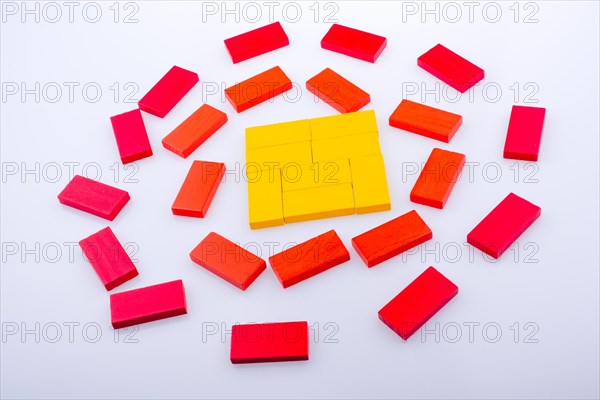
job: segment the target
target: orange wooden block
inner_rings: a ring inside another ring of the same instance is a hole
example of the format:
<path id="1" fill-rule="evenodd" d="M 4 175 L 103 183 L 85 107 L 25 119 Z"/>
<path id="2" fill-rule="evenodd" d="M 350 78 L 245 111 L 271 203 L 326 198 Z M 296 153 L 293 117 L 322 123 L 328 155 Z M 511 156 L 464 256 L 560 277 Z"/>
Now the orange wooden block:
<path id="1" fill-rule="evenodd" d="M 172 206 L 172 213 L 175 215 L 204 218 L 209 207 L 225 173 L 225 164 L 216 162 L 194 161 Z"/>
<path id="2" fill-rule="evenodd" d="M 434 148 L 429 157 L 410 194 L 410 200 L 413 202 L 441 209 L 443 208 L 455 184 L 459 177 L 466 160 L 465 155 L 460 153 Z"/>
<path id="3" fill-rule="evenodd" d="M 270 99 L 292 88 L 292 82 L 278 65 L 268 70 L 226 89 L 225 94 L 227 99 L 238 113 Z"/>
<path id="4" fill-rule="evenodd" d="M 346 79 L 329 68 L 326 68 L 306 82 L 306 86 L 309 91 L 330 105 L 338 111 L 342 113 L 354 112 L 360 109 L 370 102 L 370 95 Z"/>
<path id="5" fill-rule="evenodd" d="M 226 123 L 228 119 L 226 114 L 221 111 L 206 104 L 204 104 L 193 113 L 162 140 L 163 146 L 167 149 L 184 158 L 186 158 L 220 128 Z"/>
<path id="6" fill-rule="evenodd" d="M 404 99 L 399 105 L 392 114 L 389 119 L 389 125 L 398 128 L 421 135 L 447 143 L 448 144 L 462 123 L 462 116 Z"/>

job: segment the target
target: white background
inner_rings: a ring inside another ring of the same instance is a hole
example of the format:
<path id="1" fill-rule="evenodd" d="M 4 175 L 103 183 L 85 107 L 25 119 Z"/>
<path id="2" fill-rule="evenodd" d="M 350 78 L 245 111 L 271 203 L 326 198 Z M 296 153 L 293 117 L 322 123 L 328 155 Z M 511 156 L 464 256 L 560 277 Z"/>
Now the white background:
<path id="1" fill-rule="evenodd" d="M 1 126 L 2 189 L 1 348 L 1 395 L 6 398 L 161 397 L 194 398 L 247 397 L 516 398 L 597 398 L 599 394 L 599 219 L 598 162 L 599 60 L 598 3 L 562 1 L 517 4 L 517 23 L 513 3 L 477 3 L 470 21 L 466 4 L 428 3 L 439 14 L 424 14 L 422 3 L 370 2 L 301 4 L 302 17 L 295 23 L 295 8 L 275 7 L 274 19 L 281 21 L 292 43 L 287 47 L 233 66 L 222 40 L 270 22 L 267 5 L 258 2 L 263 18 L 252 24 L 256 9 L 237 4 L 239 13 L 224 15 L 220 1 L 209 5 L 216 15 L 204 14 L 201 2 L 138 2 L 131 6 L 120 4 L 117 23 L 112 2 L 100 4 L 101 19 L 93 24 L 94 9 L 79 2 L 69 23 L 68 8 L 59 1 L 62 17 L 55 23 L 56 11 L 39 2 L 40 21 L 3 3 L 1 80 L 3 87 Z M 377 115 L 392 201 L 392 211 L 308 222 L 255 231 L 248 228 L 246 184 L 238 175 L 244 160 L 244 127 L 333 114 L 334 110 L 305 92 L 304 82 L 327 66 L 369 92 Z M 121 332 L 117 339 L 110 328 L 109 296 L 77 247 L 71 259 L 68 246 L 108 225 L 106 221 L 60 205 L 55 197 L 69 181 L 69 163 L 76 163 L 73 171 L 94 177 L 99 167 L 102 181 L 130 191 L 131 201 L 111 225 L 120 241 L 134 243 L 140 276 L 119 287 L 115 292 L 182 278 L 187 291 L 188 314 Z M 351 250 L 351 261 L 284 291 L 269 267 L 245 293 L 190 262 L 188 253 L 211 230 L 243 244 L 259 243 L 263 258 L 269 257 L 269 241 L 279 250 L 285 243 L 304 241 L 333 227 Z M 155 155 L 137 163 L 140 171 L 126 170 L 120 164 L 108 117 L 137 107 L 123 100 L 130 88 L 138 87 L 137 100 L 174 64 L 197 72 L 201 80 L 164 120 L 143 114 Z M 233 366 L 229 360 L 229 335 L 206 335 L 208 328 L 229 329 L 234 322 L 306 320 L 312 325 L 310 362 Z M 427 267 L 432 264 L 461 288 L 458 296 L 427 323 L 427 329 L 439 334 L 418 332 L 405 343 L 377 319 L 377 311 Z M 510 190 L 542 207 L 542 216 L 498 262 L 492 263 L 464 243 L 468 233 Z M 415 208 L 434 231 L 434 240 L 410 253 L 368 270 L 350 246 L 351 237 Z M 417 175 L 405 171 L 425 161 L 434 146 L 465 153 L 473 171 L 458 182 L 444 211 L 409 203 L 409 194 Z M 174 217 L 169 208 L 193 159 L 224 161 L 230 170 L 205 219 Z M 461 114 L 465 122 L 449 145 L 389 127 L 388 117 L 403 97 Z M 511 105 L 516 103 L 548 108 L 538 166 L 501 158 Z M 486 77 L 477 88 L 453 102 L 456 93 L 416 66 L 417 57 L 439 42 L 485 69 Z M 230 121 L 186 161 L 163 149 L 159 141 L 204 101 L 228 113 Z M 300 90 L 237 115 L 221 95 L 223 88 L 279 64 Z M 321 49 L 318 43 L 329 27 L 324 16 L 338 9 L 333 18 L 347 25 L 388 37 L 388 46 L 374 65 Z M 123 23 L 123 17 L 137 8 L 135 23 Z M 72 100 L 65 82 L 76 82 Z M 463 16 L 455 23 L 456 5 Z M 23 87 L 35 91 L 22 98 Z M 55 102 L 57 84 L 63 96 Z M 494 24 L 496 7 L 503 13 Z M 435 92 L 422 98 L 424 87 Z M 103 93 L 93 102 L 98 85 Z M 131 172 L 136 183 L 124 179 Z M 502 334 L 494 344 L 497 327 Z M 87 99 L 81 92 L 88 83 Z"/>

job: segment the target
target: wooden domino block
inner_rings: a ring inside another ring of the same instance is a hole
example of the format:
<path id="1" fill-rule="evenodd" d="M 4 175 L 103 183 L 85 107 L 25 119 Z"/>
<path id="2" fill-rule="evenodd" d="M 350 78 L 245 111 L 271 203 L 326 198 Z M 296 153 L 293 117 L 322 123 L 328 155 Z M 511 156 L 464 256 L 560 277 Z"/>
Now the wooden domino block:
<path id="1" fill-rule="evenodd" d="M 225 164 L 217 162 L 198 161 L 194 161 L 172 206 L 172 213 L 176 215 L 201 218 L 204 218 L 220 184 L 225 172 Z"/>
<path id="2" fill-rule="evenodd" d="M 424 324 L 453 298 L 458 294 L 458 287 L 433 267 L 429 267 L 378 312 L 379 319 L 400 336 L 403 340 L 407 340 Z"/>
<path id="3" fill-rule="evenodd" d="M 282 169 L 288 165 L 295 166 L 303 164 L 308 164 L 312 162 L 312 157 L 311 142 L 306 141 L 304 142 L 296 142 L 273 146 L 254 148 L 248 148 L 246 151 L 246 163 L 248 167 L 258 166 L 261 168 L 277 167 Z"/>
<path id="4" fill-rule="evenodd" d="M 449 143 L 462 123 L 462 116 L 404 99 L 399 105 L 392 114 L 389 119 L 389 125 L 401 129 L 447 143 Z"/>
<path id="5" fill-rule="evenodd" d="M 385 37 L 380 36 L 334 23 L 321 41 L 321 48 L 332 51 L 362 60 L 374 63 L 387 45 L 387 41 Z"/>
<path id="6" fill-rule="evenodd" d="M 233 364 L 270 362 L 295 361 L 309 360 L 308 332 L 308 324 L 305 320 L 297 322 L 286 322 L 255 324 L 237 324 L 232 326 L 232 332 L 230 354 L 230 359 Z"/>
<path id="7" fill-rule="evenodd" d="M 211 232 L 194 248 L 190 254 L 191 260 L 218 276 L 237 287 L 244 290 L 266 269 L 266 262 L 259 257 L 216 233 Z"/>
<path id="8" fill-rule="evenodd" d="M 173 281 L 114 294 L 110 295 L 111 322 L 114 329 L 117 329 L 158 320 L 185 314 L 187 313 L 185 294 L 183 283 L 180 279 Z"/>
<path id="9" fill-rule="evenodd" d="M 162 140 L 162 143 L 165 148 L 182 157 L 186 158 L 228 121 L 227 115 L 219 110 L 208 105 L 208 104 L 204 104 L 193 113 Z"/>
<path id="10" fill-rule="evenodd" d="M 132 162 L 151 156 L 153 154 L 140 109 L 136 109 L 131 111 L 114 116 L 110 118 L 121 161 L 125 164 Z"/>
<path id="11" fill-rule="evenodd" d="M 234 64 L 269 52 L 289 45 L 289 40 L 279 21 L 270 24 L 227 39 L 224 42 Z"/>
<path id="12" fill-rule="evenodd" d="M 276 66 L 266 71 L 228 88 L 225 89 L 225 95 L 227 99 L 238 113 L 239 113 L 268 100 L 291 89 L 293 84 L 280 67 Z"/>
<path id="13" fill-rule="evenodd" d="M 199 80 L 198 75 L 194 72 L 186 70 L 177 66 L 173 66 L 152 88 L 137 104 L 141 110 L 161 118 L 164 118 L 174 107 L 192 88 Z"/>
<path id="14" fill-rule="evenodd" d="M 250 127 L 246 128 L 245 136 L 246 138 L 246 148 L 249 149 L 282 145 L 299 142 L 309 142 L 311 139 L 311 131 L 310 120 L 306 119 L 260 126 Z"/>
<path id="15" fill-rule="evenodd" d="M 107 227 L 80 241 L 79 244 L 87 259 L 91 264 L 107 291 L 109 291 L 127 281 L 137 276 L 138 272 L 135 266 L 127 253 L 114 234 L 110 227 Z"/>
<path id="16" fill-rule="evenodd" d="M 352 181 L 356 212 L 358 214 L 386 211 L 391 209 L 391 204 L 387 181 L 383 156 L 380 154 L 376 155 L 350 158 L 350 163 L 352 174 Z"/>
<path id="17" fill-rule="evenodd" d="M 369 94 L 329 68 L 326 68 L 318 74 L 311 78 L 306 82 L 306 86 L 309 91 L 341 113 L 348 113 L 357 111 L 370 102 L 370 98 Z"/>
<path id="18" fill-rule="evenodd" d="M 337 138 L 354 135 L 378 132 L 375 110 L 367 110 L 339 115 L 335 115 L 310 119 L 310 124 L 312 140 L 320 140 Z"/>
<path id="19" fill-rule="evenodd" d="M 248 198 L 249 224 L 251 229 L 260 229 L 284 224 L 282 192 L 281 171 L 279 168 L 269 168 L 265 169 L 255 168 L 248 166 L 246 174 L 248 186 Z"/>
<path id="20" fill-rule="evenodd" d="M 349 253 L 343 243 L 334 230 L 331 230 L 314 238 L 269 257 L 269 261 L 282 286 L 286 288 L 318 274 L 347 261 L 350 259 Z"/>
<path id="21" fill-rule="evenodd" d="M 327 218 L 350 215 L 354 214 L 355 208 L 353 193 L 352 184 L 348 183 L 337 184 L 300 190 L 296 190 L 283 192 L 283 212 L 285 223 L 300 222 L 316 219 Z"/>
<path id="22" fill-rule="evenodd" d="M 327 161 L 301 165 L 290 164 L 282 169 L 282 188 L 283 192 L 297 190 L 308 189 L 343 183 L 353 184 L 352 175 L 348 158 L 339 160 Z"/>
<path id="23" fill-rule="evenodd" d="M 498 259 L 517 239 L 541 214 L 541 208 L 518 196 L 511 192 L 507 197 L 494 208 L 467 236 L 467 242 L 478 249 L 496 259 Z"/>
<path id="24" fill-rule="evenodd" d="M 520 106 L 514 105 L 512 109 L 504 149 L 504 158 L 531 161 L 537 161 L 538 157 L 546 109 L 538 107 Z"/>
<path id="25" fill-rule="evenodd" d="M 316 140 L 312 140 L 312 158 L 315 162 L 320 161 L 320 162 L 344 158 L 348 158 L 375 155 L 379 155 L 381 152 L 379 142 L 379 137 L 377 132 L 366 133 L 328 139 Z"/>
<path id="26" fill-rule="evenodd" d="M 72 179 L 58 196 L 60 203 L 111 221 L 116 217 L 121 210 L 130 199 L 128 192 L 93 180 L 76 174 Z"/>
<path id="27" fill-rule="evenodd" d="M 421 218 L 416 211 L 413 210 L 381 225 L 359 235 L 352 239 L 352 245 L 366 265 L 370 268 L 399 254 L 431 239 L 432 237 L 432 232 L 425 222 Z"/>
<path id="28" fill-rule="evenodd" d="M 440 44 L 438 44 L 417 59 L 417 65 L 455 89 L 462 93 L 466 91 L 484 78 L 484 70 L 455 53 Z"/>
<path id="29" fill-rule="evenodd" d="M 434 147 L 410 194 L 410 201 L 436 208 L 443 209 L 456 182 L 459 178 L 466 159 L 464 154 L 444 150 Z"/>

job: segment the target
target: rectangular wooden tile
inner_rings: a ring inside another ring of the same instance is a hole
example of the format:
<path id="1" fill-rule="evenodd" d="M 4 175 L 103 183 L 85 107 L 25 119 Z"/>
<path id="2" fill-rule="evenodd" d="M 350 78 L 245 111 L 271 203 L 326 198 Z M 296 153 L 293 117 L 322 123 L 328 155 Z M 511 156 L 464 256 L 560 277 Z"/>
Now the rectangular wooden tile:
<path id="1" fill-rule="evenodd" d="M 386 211 L 391 209 L 391 202 L 389 193 L 383 156 L 379 155 L 356 157 L 350 158 L 350 165 L 351 169 L 353 190 L 355 203 L 356 213 L 361 214 L 375 212 Z"/>
<path id="2" fill-rule="evenodd" d="M 270 24 L 227 39 L 224 42 L 234 64 L 269 52 L 283 47 L 289 45 L 289 40 L 279 21 Z"/>
<path id="3" fill-rule="evenodd" d="M 504 158 L 531 161 L 538 161 L 538 156 L 544 122 L 546 109 L 538 107 L 520 106 L 514 105 L 512 109 L 504 149 Z"/>
<path id="4" fill-rule="evenodd" d="M 230 359 L 233 364 L 271 362 L 294 361 L 308 360 L 309 356 L 308 331 L 308 324 L 305 320 L 296 322 L 285 322 L 254 324 L 237 324 L 232 326 L 232 332 L 230 354 Z"/>
<path id="5" fill-rule="evenodd" d="M 303 142 L 296 142 L 273 146 L 246 149 L 246 163 L 248 167 L 270 168 L 275 167 L 282 169 L 289 165 L 295 166 L 312 163 L 312 157 L 311 142 L 307 141 Z"/>
<path id="6" fill-rule="evenodd" d="M 355 213 L 355 208 L 352 187 L 350 183 L 337 184 L 300 190 L 287 191 L 283 193 L 283 209 L 284 219 L 286 223 L 299 222 L 317 219 L 351 215 Z"/>
<path id="7" fill-rule="evenodd" d="M 384 37 L 338 24 L 333 24 L 321 41 L 321 48 L 332 51 L 362 60 L 374 63 L 387 45 L 387 39 Z"/>
<path id="8" fill-rule="evenodd" d="M 318 162 L 328 161 L 337 159 L 357 157 L 373 155 L 379 155 L 381 152 L 379 142 L 379 137 L 377 132 L 365 133 L 335 138 L 312 141 L 312 157 L 313 161 Z"/>
<path id="9" fill-rule="evenodd" d="M 311 163 L 312 164 L 294 165 L 291 164 L 282 169 L 282 189 L 284 192 L 289 191 L 307 189 L 343 183 L 352 183 L 352 176 L 348 159 L 337 160 Z"/>
<path id="10" fill-rule="evenodd" d="M 299 142 L 307 142 L 311 140 L 311 129 L 309 119 L 300 120 L 278 123 L 267 125 L 250 127 L 246 128 L 246 148 L 250 149 L 282 145 Z"/>
<path id="11" fill-rule="evenodd" d="M 378 312 L 379 319 L 383 322 L 395 332 L 404 340 L 408 340 L 414 333 L 454 297 L 458 294 L 458 287 L 434 268 L 430 266 Z"/>
<path id="12" fill-rule="evenodd" d="M 142 97 L 138 103 L 139 108 L 143 111 L 161 118 L 164 118 L 174 107 L 192 88 L 199 80 L 198 75 L 194 72 L 186 70 L 177 66 L 173 66 L 151 89 L 147 94 Z"/>
<path id="13" fill-rule="evenodd" d="M 334 115 L 310 119 L 310 123 L 312 140 L 320 140 L 338 138 L 352 135 L 369 133 L 378 131 L 375 112 L 374 110 L 367 110 L 339 115 Z"/>
<path id="14" fill-rule="evenodd" d="M 422 219 L 417 212 L 413 210 L 381 225 L 359 235 L 352 239 L 352 245 L 366 265 L 370 268 L 399 254 L 431 239 L 432 237 L 432 231 Z"/>
<path id="15" fill-rule="evenodd" d="M 389 119 L 389 125 L 401 129 L 447 143 L 449 143 L 462 123 L 462 116 L 404 99 L 395 110 Z"/>
<path id="16" fill-rule="evenodd" d="M 201 161 L 195 160 L 192 165 L 172 206 L 172 213 L 176 215 L 201 218 L 204 218 L 220 184 L 225 172 L 225 163 Z"/>
<path id="17" fill-rule="evenodd" d="M 140 109 L 136 109 L 131 111 L 114 116 L 110 118 L 121 161 L 125 164 L 132 162 L 151 156 L 153 154 Z"/>
<path id="18" fill-rule="evenodd" d="M 225 89 L 225 95 L 227 99 L 238 113 L 239 113 L 268 100 L 292 88 L 292 83 L 280 67 L 277 66 L 270 69 L 237 84 Z"/>
<path id="19" fill-rule="evenodd" d="M 260 229 L 284 224 L 283 209 L 282 191 L 281 172 L 279 168 L 273 168 L 261 169 L 252 167 L 248 167 L 246 172 L 248 188 L 248 204 L 249 224 L 251 229 Z"/>
<path id="20" fill-rule="evenodd" d="M 419 66 L 455 89 L 462 93 L 466 91 L 484 78 L 484 70 L 455 53 L 440 44 L 438 44 L 419 57 L 417 61 L 418 66 Z"/>
<path id="21" fill-rule="evenodd" d="M 269 257 L 269 261 L 282 286 L 286 288 L 318 274 L 347 261 L 350 259 L 348 251 L 339 237 L 334 230 L 332 230 Z"/>
<path id="22" fill-rule="evenodd" d="M 498 259 L 541 214 L 541 208 L 522 198 L 512 193 L 511 193 L 494 208 L 467 236 L 467 242 L 478 249 L 496 259 Z"/>
<path id="23" fill-rule="evenodd" d="M 357 111 L 370 102 L 370 95 L 366 92 L 329 68 L 326 68 L 306 82 L 306 86 L 309 91 L 341 113 L 348 113 Z"/>

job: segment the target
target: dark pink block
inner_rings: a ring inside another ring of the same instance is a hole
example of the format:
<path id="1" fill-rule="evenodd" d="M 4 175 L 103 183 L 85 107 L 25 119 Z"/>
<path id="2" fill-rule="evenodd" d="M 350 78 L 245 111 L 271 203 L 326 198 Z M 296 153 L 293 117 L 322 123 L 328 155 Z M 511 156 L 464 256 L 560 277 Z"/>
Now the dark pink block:
<path id="1" fill-rule="evenodd" d="M 438 44 L 419 57 L 417 61 L 418 66 L 419 66 L 455 89 L 462 93 L 466 91 L 484 78 L 484 70 L 455 53 L 440 44 Z"/>
<path id="2" fill-rule="evenodd" d="M 117 329 L 185 314 L 187 313 L 184 287 L 181 279 L 173 281 L 110 295 L 110 300 L 111 320 L 113 328 Z"/>
<path id="3" fill-rule="evenodd" d="M 177 66 L 173 66 L 152 88 L 137 104 L 141 110 L 161 118 L 165 117 L 173 108 L 191 89 L 199 80 L 198 75 L 194 72 L 186 70 Z"/>
<path id="4" fill-rule="evenodd" d="M 480 250 L 496 259 L 498 259 L 516 240 L 541 214 L 541 208 L 514 194 L 511 193 L 499 204 L 467 235 L 467 242 Z"/>
<path id="5" fill-rule="evenodd" d="M 387 45 L 387 41 L 385 37 L 380 36 L 352 28 L 337 24 L 333 24 L 321 41 L 321 48 L 340 53 L 358 59 L 374 63 Z"/>
<path id="6" fill-rule="evenodd" d="M 264 26 L 225 40 L 224 42 L 234 64 L 266 53 L 280 48 L 289 45 L 289 40 L 279 21 L 274 23 Z"/>
<path id="7" fill-rule="evenodd" d="M 137 109 L 111 117 L 111 121 L 121 160 L 123 164 L 125 164 L 151 156 L 153 154 L 141 113 L 140 109 Z"/>
<path id="8" fill-rule="evenodd" d="M 538 107 L 520 106 L 514 105 L 512 109 L 504 149 L 504 158 L 531 161 L 537 161 L 538 157 L 546 109 Z"/>
<path id="9" fill-rule="evenodd" d="M 89 262 L 91 263 L 98 276 L 107 290 L 111 290 L 116 287 L 138 275 L 138 271 L 128 255 L 110 228 L 111 227 L 107 227 L 80 241 L 79 244 Z"/>
<path id="10" fill-rule="evenodd" d="M 112 221 L 130 199 L 128 192 L 93 180 L 76 174 L 72 179 L 58 196 L 59 202 L 66 205 Z"/>

